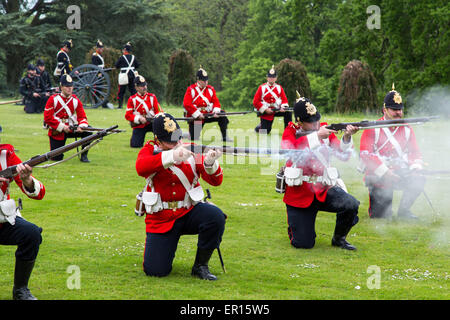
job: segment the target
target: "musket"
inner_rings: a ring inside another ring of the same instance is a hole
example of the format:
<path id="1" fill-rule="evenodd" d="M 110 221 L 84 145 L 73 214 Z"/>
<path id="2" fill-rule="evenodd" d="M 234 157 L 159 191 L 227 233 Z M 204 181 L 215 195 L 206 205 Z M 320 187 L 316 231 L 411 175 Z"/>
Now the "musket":
<path id="1" fill-rule="evenodd" d="M 80 127 L 83 131 L 88 132 L 100 132 L 106 129 L 102 128 L 98 128 L 87 126 L 89 127 Z M 72 125 L 68 127 L 74 132 L 79 128 L 79 125 Z M 109 131 L 112 133 L 118 133 L 125 132 L 125 130 L 115 129 Z"/>
<path id="2" fill-rule="evenodd" d="M 215 113 L 211 113 L 201 114 L 203 115 L 205 119 L 217 117 L 221 117 L 237 115 L 242 115 L 252 113 L 255 111 L 244 111 L 242 112 L 229 112 Z M 192 121 L 199 120 L 198 118 L 190 117 L 181 117 L 179 118 L 175 118 L 176 121 Z"/>
<path id="3" fill-rule="evenodd" d="M 278 109 L 271 109 L 275 112 L 272 115 L 276 117 L 280 116 L 284 116 L 286 113 L 287 112 L 292 112 L 295 110 L 292 108 L 287 108 L 283 110 L 285 111 L 281 111 Z M 266 114 L 261 112 L 254 110 L 257 112 L 257 116 L 260 117 Z M 266 115 L 268 115 L 267 113 Z"/>
<path id="4" fill-rule="evenodd" d="M 192 144 L 183 144 L 182 146 L 186 149 L 196 154 L 202 154 L 207 152 L 210 150 L 220 150 L 223 154 L 242 155 L 282 155 L 298 153 L 304 153 L 306 150 L 292 149 L 281 149 L 259 148 L 240 147 L 222 146 L 212 146 Z M 155 155 L 163 151 L 158 149 L 154 151 Z"/>
<path id="5" fill-rule="evenodd" d="M 21 100 L 23 99 L 20 99 L 16 100 L 8 101 L 0 102 L 0 105 L 13 104 L 19 102 L 23 101 Z"/>
<path id="6" fill-rule="evenodd" d="M 111 127 L 79 140 L 56 149 L 46 153 L 42 155 L 37 155 L 22 163 L 31 167 L 36 166 L 66 152 L 70 150 L 89 143 L 96 140 L 101 139 L 105 136 L 109 135 L 114 130 L 119 126 L 117 125 Z M 0 171 L 0 176 L 7 179 L 11 179 L 17 175 L 17 165 L 16 165 L 5 168 L 7 169 Z"/>
<path id="7" fill-rule="evenodd" d="M 439 118 L 439 116 L 432 116 L 430 117 L 414 118 L 410 118 L 391 120 L 380 120 L 370 121 L 366 120 L 359 122 L 354 122 L 340 123 L 332 124 L 325 126 L 325 128 L 336 131 L 344 131 L 349 124 L 361 130 L 365 130 L 369 129 L 391 127 L 395 127 L 406 126 L 414 124 L 422 124 Z M 298 138 L 305 135 L 315 132 L 316 131 L 309 131 L 297 130 L 296 137 Z"/>

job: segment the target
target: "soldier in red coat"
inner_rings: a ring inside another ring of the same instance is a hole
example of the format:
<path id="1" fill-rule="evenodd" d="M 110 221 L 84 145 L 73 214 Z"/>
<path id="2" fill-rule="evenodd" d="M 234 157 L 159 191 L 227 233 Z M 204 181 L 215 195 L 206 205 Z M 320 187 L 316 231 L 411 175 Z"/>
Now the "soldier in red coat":
<path id="1" fill-rule="evenodd" d="M 197 82 L 187 88 L 184 98 L 183 103 L 186 112 L 186 116 L 195 118 L 194 121 L 189 122 L 189 131 L 191 140 L 198 140 L 202 129 L 205 123 L 218 122 L 219 127 L 221 132 L 223 141 L 231 141 L 227 135 L 227 128 L 229 121 L 226 116 L 218 116 L 218 114 L 223 113 L 219 100 L 217 97 L 214 87 L 208 84 L 208 73 L 202 68 L 200 68 L 197 73 Z M 204 114 L 211 114 L 211 113 L 215 115 L 212 117 L 205 118 Z"/>
<path id="2" fill-rule="evenodd" d="M 152 276 L 166 276 L 172 271 L 172 265 L 180 236 L 187 234 L 198 234 L 197 252 L 191 275 L 211 281 L 218 278 L 209 272 L 208 263 L 213 251 L 220 245 L 225 225 L 225 216 L 219 208 L 214 205 L 203 202 L 204 194 L 199 182 L 200 178 L 214 186 L 221 185 L 223 178 L 223 172 L 217 160 L 221 155 L 220 151 L 210 151 L 205 155 L 195 155 L 183 147 L 181 141 L 182 133 L 179 126 L 170 114 L 161 114 L 154 119 L 153 126 L 156 141 L 147 143 L 138 154 L 136 168 L 138 175 L 144 177 L 147 183 L 142 193 L 143 212 L 146 216 L 145 220 L 147 234 L 143 266 L 145 274 Z"/>
<path id="3" fill-rule="evenodd" d="M 402 190 L 403 194 L 398 209 L 398 218 L 417 219 L 410 209 L 417 198 L 424 191 L 425 178 L 419 175 L 417 171 L 422 169 L 423 162 L 413 129 L 409 126 L 400 126 L 398 127 L 380 128 L 365 130 L 361 136 L 360 149 L 360 156 L 365 172 L 364 182 L 368 188 L 370 201 L 369 212 L 370 218 L 391 218 L 392 212 L 393 190 Z M 403 112 L 404 108 L 400 94 L 394 89 L 385 96 L 383 108 L 383 117 L 379 120 L 393 120 L 403 118 Z"/>
<path id="4" fill-rule="evenodd" d="M 12 166 L 17 165 L 17 170 L 18 174 L 12 179 L 7 179 L 0 176 L 0 245 L 18 245 L 17 249 L 15 253 L 16 258 L 14 276 L 13 300 L 36 300 L 28 288 L 28 282 L 35 264 L 39 249 L 42 239 L 41 235 L 42 229 L 22 218 L 14 200 L 9 197 L 10 183 L 14 180 L 23 193 L 32 199 L 39 200 L 43 199 L 45 193 L 45 189 L 42 183 L 32 176 L 32 169 L 29 165 L 24 165 L 14 152 L 14 146 L 7 144 L 0 144 L 0 171 Z"/>
<path id="5" fill-rule="evenodd" d="M 83 129 L 89 126 L 86 114 L 81 101 L 73 93 L 73 80 L 70 75 L 65 74 L 61 78 L 60 86 L 61 90 L 61 93 L 53 95 L 48 99 L 44 112 L 44 122 L 48 128 L 48 134 L 50 142 L 50 149 L 53 150 L 65 145 L 67 138 L 75 138 L 79 137 L 83 138 L 92 134 L 93 133 L 83 131 Z M 84 151 L 81 156 L 80 161 L 85 162 L 90 162 L 87 156 L 88 151 Z M 51 160 L 60 161 L 63 159 L 64 155 L 62 154 L 54 158 Z M 72 126 L 78 126 L 74 133 Z M 83 149 L 87 147 L 87 145 L 83 145 Z"/>
<path id="6" fill-rule="evenodd" d="M 254 97 L 253 102 L 254 107 L 261 115 L 262 113 L 260 123 L 254 130 L 258 133 L 270 133 L 272 128 L 273 123 L 276 112 L 280 112 L 285 113 L 285 108 L 289 107 L 287 98 L 283 88 L 278 84 L 276 84 L 277 76 L 276 70 L 275 70 L 273 65 L 267 74 L 267 83 L 260 85 L 257 90 Z M 291 113 L 286 111 L 285 120 L 289 115 L 291 118 Z M 286 127 L 289 121 L 285 121 Z"/>
<path id="7" fill-rule="evenodd" d="M 133 148 L 142 148 L 145 140 L 145 136 L 147 132 L 153 132 L 151 119 L 152 119 L 158 114 L 163 111 L 161 108 L 155 95 L 147 91 L 147 83 L 144 77 L 139 75 L 135 79 L 135 86 L 137 93 L 129 98 L 125 115 L 125 119 L 128 120 L 133 128 L 132 136 L 130 142 L 130 146 Z"/>
<path id="8" fill-rule="evenodd" d="M 357 249 L 345 240 L 350 230 L 358 221 L 358 210 L 360 202 L 347 192 L 346 188 L 336 169 L 330 166 L 330 158 L 333 154 L 342 160 L 348 160 L 351 155 L 351 151 L 353 147 L 352 136 L 358 129 L 348 125 L 341 141 L 337 138 L 334 131 L 325 128 L 326 123 L 319 123 L 321 115 L 314 105 L 307 98 L 299 98 L 294 107 L 294 112 L 296 123 L 291 122 L 283 133 L 281 145 L 282 149 L 297 149 L 305 151 L 295 155 L 287 161 L 284 172 L 286 188 L 283 200 L 287 208 L 288 234 L 292 245 L 297 248 L 312 248 L 315 244 L 315 222 L 318 211 L 337 212 L 335 231 L 332 240 L 332 245 L 349 250 Z M 313 132 L 297 137 L 297 131 Z"/>

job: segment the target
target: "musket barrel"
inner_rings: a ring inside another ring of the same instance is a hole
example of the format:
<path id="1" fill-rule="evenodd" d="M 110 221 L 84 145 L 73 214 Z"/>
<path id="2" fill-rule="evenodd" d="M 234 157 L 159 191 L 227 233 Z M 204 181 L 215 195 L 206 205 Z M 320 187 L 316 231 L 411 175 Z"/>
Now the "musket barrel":
<path id="1" fill-rule="evenodd" d="M 95 140 L 100 139 L 108 134 L 118 127 L 118 124 L 109 128 L 103 130 L 95 134 L 91 135 L 79 140 L 48 152 L 42 155 L 35 156 L 28 160 L 23 163 L 33 167 L 39 164 L 47 161 L 53 158 L 70 150 L 88 143 Z M 14 177 L 17 173 L 17 166 L 15 165 L 0 171 L 0 177 L 10 178 Z"/>

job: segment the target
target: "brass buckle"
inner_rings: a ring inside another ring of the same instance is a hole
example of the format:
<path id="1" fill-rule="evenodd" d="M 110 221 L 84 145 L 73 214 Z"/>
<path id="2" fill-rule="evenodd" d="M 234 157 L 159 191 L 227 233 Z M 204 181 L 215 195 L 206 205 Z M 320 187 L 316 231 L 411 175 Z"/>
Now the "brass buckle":
<path id="1" fill-rule="evenodd" d="M 309 181 L 309 182 L 314 184 L 317 183 L 318 177 L 315 173 L 314 175 L 310 176 Z"/>
<path id="2" fill-rule="evenodd" d="M 172 210 L 174 209 L 178 209 L 178 201 L 174 201 L 172 202 L 168 202 L 168 209 L 172 209 Z"/>

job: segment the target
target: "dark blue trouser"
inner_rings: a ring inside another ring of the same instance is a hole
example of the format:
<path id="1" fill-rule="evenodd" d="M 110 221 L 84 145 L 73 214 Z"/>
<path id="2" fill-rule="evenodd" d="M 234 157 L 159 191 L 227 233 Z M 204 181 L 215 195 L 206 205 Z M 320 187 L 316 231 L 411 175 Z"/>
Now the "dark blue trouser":
<path id="1" fill-rule="evenodd" d="M 142 148 L 144 144 L 145 140 L 146 133 L 149 132 L 153 132 L 152 124 L 150 123 L 145 126 L 146 127 L 140 128 L 134 128 L 133 131 L 132 136 L 130 140 L 130 147 L 135 148 Z"/>
<path id="2" fill-rule="evenodd" d="M 176 220 L 172 229 L 166 233 L 161 234 L 157 233 L 147 233 L 143 264 L 144 272 L 150 276 L 166 276 L 172 271 L 172 265 L 179 240 L 181 235 L 187 235 L 198 234 L 198 241 L 197 246 L 201 249 L 213 249 L 218 248 L 221 242 L 225 227 L 225 216 L 221 210 L 214 205 L 206 203 L 199 203 L 188 213 L 182 217 Z"/>
<path id="3" fill-rule="evenodd" d="M 319 202 L 316 198 L 308 208 L 298 208 L 287 205 L 288 227 L 288 234 L 292 245 L 297 248 L 313 248 L 315 244 L 316 233 L 315 232 L 315 222 L 318 211 L 336 212 L 336 230 L 350 230 L 352 226 L 356 225 L 359 220 L 357 215 L 360 202 L 351 195 L 347 193 L 342 189 L 338 187 L 334 187 L 328 190 L 325 202 Z"/>
<path id="4" fill-rule="evenodd" d="M 42 229 L 20 217 L 16 217 L 15 226 L 5 222 L 0 229 L 0 245 L 17 245 L 18 247 L 15 253 L 16 258 L 25 261 L 31 261 L 36 259 L 42 239 L 41 235 Z"/>

